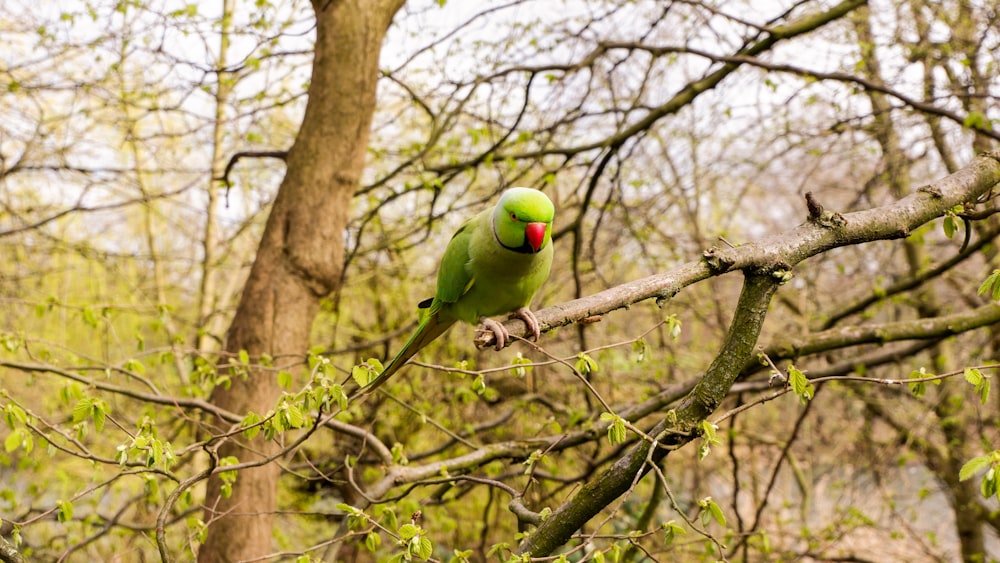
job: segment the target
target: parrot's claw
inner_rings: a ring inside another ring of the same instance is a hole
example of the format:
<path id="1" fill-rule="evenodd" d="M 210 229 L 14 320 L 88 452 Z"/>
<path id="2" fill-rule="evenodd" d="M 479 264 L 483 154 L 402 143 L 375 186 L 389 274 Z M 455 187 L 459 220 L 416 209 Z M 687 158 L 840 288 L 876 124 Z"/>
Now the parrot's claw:
<path id="1" fill-rule="evenodd" d="M 531 310 L 526 307 L 522 307 L 511 313 L 511 318 L 518 318 L 524 321 L 527 327 L 533 341 L 537 341 L 540 337 L 540 326 L 537 319 Z"/>
<path id="2" fill-rule="evenodd" d="M 479 332 L 491 332 L 494 334 L 496 343 L 495 348 L 498 351 L 502 350 L 510 338 L 509 334 L 505 327 L 500 323 L 492 319 L 485 317 L 480 319 L 482 327 L 476 330 Z"/>
<path id="3" fill-rule="evenodd" d="M 502 350 L 507 343 L 511 340 L 510 335 L 502 323 L 486 317 L 480 319 L 481 327 L 476 330 L 481 333 L 492 332 L 495 337 L 496 344 L 495 347 L 497 351 Z M 534 314 L 526 307 L 521 307 L 510 314 L 510 318 L 514 318 L 521 319 L 527 325 L 529 334 L 533 341 L 537 341 L 540 336 L 540 326 Z"/>

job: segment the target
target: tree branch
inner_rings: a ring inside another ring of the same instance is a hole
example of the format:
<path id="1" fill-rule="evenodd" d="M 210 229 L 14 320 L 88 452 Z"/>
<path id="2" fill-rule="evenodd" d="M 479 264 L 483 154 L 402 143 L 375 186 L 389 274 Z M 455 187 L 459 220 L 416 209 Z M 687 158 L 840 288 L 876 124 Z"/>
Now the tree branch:
<path id="1" fill-rule="evenodd" d="M 230 174 L 238 161 L 244 158 L 275 158 L 287 163 L 288 151 L 241 151 L 233 154 L 227 164 L 221 177 L 216 179 L 222 181 L 228 189 L 231 187 Z"/>
<path id="2" fill-rule="evenodd" d="M 0 560 L 4 563 L 24 563 L 24 558 L 16 549 L 13 545 L 0 535 Z"/>
<path id="3" fill-rule="evenodd" d="M 1000 151 L 979 155 L 966 167 L 891 204 L 842 215 L 845 223 L 840 226 L 824 226 L 808 221 L 791 230 L 756 241 L 725 249 L 710 248 L 699 261 L 687 263 L 669 272 L 650 276 L 577 299 L 545 308 L 535 312 L 540 327 L 544 331 L 608 313 L 650 299 L 656 299 L 661 304 L 675 295 L 683 288 L 713 276 L 736 270 L 751 268 L 791 268 L 803 260 L 834 248 L 876 241 L 904 238 L 921 225 L 943 215 L 955 205 L 978 198 L 1000 182 Z M 511 335 L 527 336 L 527 326 L 519 318 L 503 322 Z M 496 343 L 492 334 L 479 334 L 473 341 L 479 348 L 492 347 Z"/>
<path id="4" fill-rule="evenodd" d="M 979 253 L 980 250 L 988 244 L 992 244 L 994 238 L 1000 234 L 1000 225 L 987 226 L 980 235 L 976 242 L 968 245 L 953 256 L 937 265 L 900 280 L 878 292 L 874 292 L 851 303 L 847 304 L 830 314 L 820 327 L 826 330 L 833 327 L 840 321 L 850 316 L 861 312 L 873 304 L 882 301 L 900 293 L 919 287 L 926 282 L 947 272 L 970 257 Z"/>
<path id="5" fill-rule="evenodd" d="M 721 66 L 699 79 L 691 81 L 661 105 L 654 107 L 640 119 L 606 138 L 583 145 L 547 148 L 516 154 L 496 153 L 493 160 L 500 161 L 508 158 L 519 159 L 529 159 L 552 155 L 573 156 L 584 152 L 622 146 L 627 140 L 649 129 L 662 118 L 680 111 L 700 95 L 713 89 L 744 64 L 759 61 L 755 57 L 770 50 L 778 42 L 812 32 L 866 4 L 868 0 L 845 0 L 827 10 L 807 16 L 788 24 L 769 28 L 765 36 L 755 41 L 749 41 L 730 57 L 720 56 Z M 578 62 L 562 65 L 515 66 L 504 69 L 501 73 L 526 72 L 532 75 L 559 71 L 570 73 L 594 64 L 598 58 L 612 48 L 612 44 L 599 44 Z M 481 159 L 481 155 L 469 160 L 425 166 L 428 171 L 441 173 L 451 170 L 465 170 Z"/>
<path id="6" fill-rule="evenodd" d="M 543 327 L 548 328 L 606 312 L 649 298 L 663 298 L 700 279 L 738 269 L 747 273 L 743 291 L 723 347 L 701 380 L 671 415 L 661 420 L 648 434 L 657 437 L 662 448 L 652 449 L 655 445 L 644 439 L 562 506 L 522 543 L 518 553 L 540 556 L 548 555 L 567 541 L 572 534 L 624 492 L 648 469 L 647 462 L 656 463 L 670 451 L 695 439 L 693 429 L 717 408 L 752 355 L 769 302 L 781 281 L 794 265 L 807 258 L 836 247 L 905 236 L 921 225 L 940 216 L 957 203 L 974 199 L 1000 182 L 1000 152 L 980 155 L 968 167 L 889 205 L 845 215 L 842 224 L 824 226 L 808 221 L 790 231 L 730 249 L 707 251 L 700 262 L 688 264 L 672 272 L 647 278 L 558 306 L 545 309 L 535 314 Z M 523 332 L 526 327 L 516 326 Z"/>
<path id="7" fill-rule="evenodd" d="M 655 436 L 659 443 L 641 440 L 622 457 L 594 480 L 584 485 L 573 499 L 565 503 L 547 519 L 519 546 L 518 553 L 544 557 L 566 542 L 572 534 L 627 490 L 654 464 L 658 463 L 668 452 L 695 439 L 696 435 L 692 430 L 720 404 L 740 371 L 744 362 L 753 355 L 770 300 L 780 283 L 767 270 L 747 273 L 733 320 L 722 348 L 703 377 L 675 411 L 675 416 L 664 417 L 648 434 Z"/>
<path id="8" fill-rule="evenodd" d="M 779 340 L 770 346 L 765 352 L 772 358 L 794 358 L 861 344 L 877 344 L 905 340 L 937 340 L 1000 322 L 1000 305 L 992 302 L 978 308 L 949 315 L 869 325 L 846 326 L 808 335 L 801 338 L 790 338 Z"/>

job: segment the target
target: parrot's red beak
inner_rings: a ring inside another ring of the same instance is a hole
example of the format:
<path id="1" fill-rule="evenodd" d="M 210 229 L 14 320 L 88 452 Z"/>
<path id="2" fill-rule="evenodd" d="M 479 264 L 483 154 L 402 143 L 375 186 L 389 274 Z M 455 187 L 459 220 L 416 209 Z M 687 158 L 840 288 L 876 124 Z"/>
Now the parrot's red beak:
<path id="1" fill-rule="evenodd" d="M 546 223 L 538 222 L 527 223 L 525 227 L 525 233 L 527 241 L 535 253 L 539 252 L 545 239 L 546 231 L 547 227 Z"/>

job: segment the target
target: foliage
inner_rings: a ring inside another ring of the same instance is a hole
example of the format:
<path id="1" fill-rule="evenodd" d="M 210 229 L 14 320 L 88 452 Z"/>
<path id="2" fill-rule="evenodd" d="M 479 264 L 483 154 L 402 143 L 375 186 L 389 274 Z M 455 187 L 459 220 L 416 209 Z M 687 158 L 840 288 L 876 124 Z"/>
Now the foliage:
<path id="1" fill-rule="evenodd" d="M 527 561 L 529 555 L 591 561 L 821 559 L 861 557 L 900 560 L 994 557 L 983 538 L 1000 526 L 984 497 L 1000 498 L 996 401 L 990 402 L 1000 295 L 994 191 L 986 182 L 996 146 L 995 32 L 987 9 L 962 2 L 797 3 L 763 8 L 756 3 L 581 1 L 558 5 L 410 1 L 393 24 L 381 63 L 379 107 L 368 148 L 369 170 L 352 203 L 342 281 L 328 294 L 312 329 L 313 348 L 294 355 L 220 351 L 284 171 L 279 159 L 295 140 L 310 82 L 314 13 L 302 0 L 203 3 L 84 0 L 60 3 L 58 13 L 20 0 L 4 3 L 0 161 L 0 288 L 5 305 L 0 332 L 0 408 L 5 419 L 0 471 L 0 544 L 36 560 L 193 559 L 214 521 L 201 507 L 205 480 L 214 473 L 228 497 L 260 463 L 281 470 L 272 560 Z M 455 328 L 376 394 L 355 392 L 375 378 L 418 320 L 416 304 L 431 293 L 438 258 L 452 231 L 509 184 L 544 188 L 557 204 L 555 271 L 534 306 L 554 322 L 540 340 L 497 353 L 471 347 L 472 328 Z M 269 377 L 282 393 L 269 407 L 232 413 L 211 402 L 212 390 Z M 277 445 L 264 462 L 218 454 L 221 442 Z M 763 277 L 775 292 L 760 305 L 739 302 L 741 281 Z M 593 510 L 584 525 L 558 530 L 567 513 Z M 616 478 L 622 491 L 604 497 L 601 485 Z M 737 362 L 737 347 L 766 361 Z M 747 328 L 758 314 L 760 338 Z M 870 230 L 853 230 L 877 213 Z"/>

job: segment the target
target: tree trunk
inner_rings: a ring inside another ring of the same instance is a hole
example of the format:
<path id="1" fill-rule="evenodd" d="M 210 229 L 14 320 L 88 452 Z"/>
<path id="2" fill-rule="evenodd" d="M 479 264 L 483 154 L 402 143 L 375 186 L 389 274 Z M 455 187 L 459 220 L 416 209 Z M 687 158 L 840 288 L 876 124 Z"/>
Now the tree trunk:
<path id="1" fill-rule="evenodd" d="M 353 194 L 361 176 L 375 101 L 380 47 L 388 27 L 403 0 L 313 0 L 317 24 L 312 80 L 303 124 L 287 158 L 287 168 L 226 341 L 225 350 L 233 354 L 245 349 L 253 359 L 265 353 L 275 357 L 304 354 L 309 346 L 310 328 L 321 298 L 333 291 L 339 283 L 343 260 L 343 235 Z M 214 475 L 208 482 L 205 505 L 208 536 L 198 555 L 201 562 L 230 562 L 257 557 L 271 552 L 279 466 L 275 462 L 240 472 L 229 499 L 220 497 L 221 481 Z M 261 414 L 274 407 L 281 393 L 273 373 L 252 371 L 245 380 L 234 374 L 230 389 L 215 389 L 211 400 L 224 409 L 242 414 L 252 410 Z M 243 463 L 276 453 L 281 446 L 258 437 L 249 443 L 231 438 L 219 447 L 219 457 L 235 456 Z"/>

